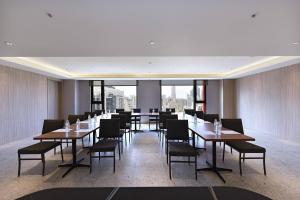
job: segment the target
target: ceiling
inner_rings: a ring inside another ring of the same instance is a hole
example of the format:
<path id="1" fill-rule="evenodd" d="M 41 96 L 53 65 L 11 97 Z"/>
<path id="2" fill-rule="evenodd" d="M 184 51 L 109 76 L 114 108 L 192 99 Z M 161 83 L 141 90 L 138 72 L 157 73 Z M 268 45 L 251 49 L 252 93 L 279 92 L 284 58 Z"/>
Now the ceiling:
<path id="1" fill-rule="evenodd" d="M 88 56 L 99 57 L 136 57 L 161 56 L 165 57 L 174 56 L 289 56 L 300 56 L 300 45 L 291 44 L 300 40 L 300 0 L 228 0 L 224 1 L 214 0 L 97 0 L 84 1 L 80 0 L 0 0 L 0 56 L 45 57 L 84 57 Z M 150 45 L 149 41 L 154 41 L 154 45 Z M 254 13 L 255 17 L 251 17 Z"/>
<path id="2" fill-rule="evenodd" d="M 149 79 L 182 79 L 196 79 L 200 78 L 207 79 L 236 78 L 268 70 L 286 66 L 300 62 L 300 56 L 279 56 L 265 57 L 259 56 L 255 57 L 243 56 L 228 57 L 214 56 L 206 57 L 201 57 L 0 57 L 0 64 L 34 72 L 61 79 Z"/>

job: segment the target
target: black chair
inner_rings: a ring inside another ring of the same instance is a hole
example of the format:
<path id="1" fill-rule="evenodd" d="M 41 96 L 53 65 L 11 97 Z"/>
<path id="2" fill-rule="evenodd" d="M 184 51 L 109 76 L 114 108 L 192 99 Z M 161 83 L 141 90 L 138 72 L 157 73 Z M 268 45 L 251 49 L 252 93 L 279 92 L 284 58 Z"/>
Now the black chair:
<path id="1" fill-rule="evenodd" d="M 195 110 L 193 109 L 184 109 L 185 114 L 187 114 L 193 116 L 194 116 L 195 112 Z"/>
<path id="2" fill-rule="evenodd" d="M 68 120 L 70 124 L 75 124 L 77 121 L 78 118 L 80 121 L 83 121 L 87 119 L 87 116 L 85 115 L 68 115 Z M 82 147 L 84 147 L 84 138 L 81 139 L 82 143 Z M 70 141 L 66 140 L 66 142 L 62 142 L 67 144 L 67 147 L 69 143 L 71 143 Z M 90 134 L 88 134 L 89 140 L 90 142 Z"/>
<path id="3" fill-rule="evenodd" d="M 162 116 L 161 114 L 160 121 L 160 128 L 162 136 L 161 135 L 162 141 L 162 148 L 165 141 L 166 143 L 166 139 L 164 142 L 164 139 L 166 135 L 167 134 L 165 130 L 167 129 L 167 120 L 172 119 L 176 120 L 178 119 L 178 115 L 174 114 L 163 114 Z"/>
<path id="4" fill-rule="evenodd" d="M 168 119 L 167 122 L 166 146 L 166 148 L 168 153 L 167 158 L 167 164 L 169 161 L 169 175 L 171 180 L 171 163 L 194 163 L 195 165 L 195 176 L 197 181 L 197 152 L 193 147 L 193 146 L 189 144 L 189 137 L 188 120 L 180 120 Z M 188 157 L 188 161 L 176 160 L 172 160 L 172 157 Z M 190 161 L 190 157 L 194 157 L 194 161 Z M 176 141 L 177 142 L 172 142 L 172 141 Z"/>
<path id="5" fill-rule="evenodd" d="M 204 112 L 202 111 L 195 111 L 195 113 L 197 117 L 197 118 L 202 119 L 204 119 Z"/>
<path id="6" fill-rule="evenodd" d="M 123 114 L 127 116 L 126 119 L 126 126 L 130 127 L 130 134 L 128 135 L 131 135 L 132 131 L 131 133 L 132 128 L 131 130 L 132 123 L 131 122 L 132 116 L 131 112 L 127 111 L 123 111 L 118 114 Z"/>
<path id="7" fill-rule="evenodd" d="M 165 117 L 166 119 L 165 115 L 171 115 L 171 112 L 161 111 L 159 113 L 158 126 L 159 124 L 158 128 L 159 126 L 159 130 L 158 135 L 160 140 L 161 138 L 161 136 L 166 128 L 165 119 L 166 121 Z"/>
<path id="8" fill-rule="evenodd" d="M 203 117 L 204 120 L 209 122 L 214 123 L 214 121 L 216 118 L 218 122 L 219 120 L 219 115 L 217 114 L 204 114 Z"/>
<path id="9" fill-rule="evenodd" d="M 126 110 L 122 109 L 116 109 L 116 113 L 124 112 Z"/>
<path id="10" fill-rule="evenodd" d="M 117 146 L 118 146 L 119 156 L 119 161 L 121 158 L 120 145 L 120 141 L 119 137 L 120 133 L 120 120 L 118 119 L 101 119 L 100 122 L 101 126 L 100 127 L 100 137 L 101 139 L 91 147 L 89 148 L 90 162 L 90 174 L 92 171 L 92 159 L 94 158 L 98 158 L 100 163 L 100 159 L 105 157 L 109 157 L 113 158 L 113 170 L 115 173 L 115 151 Z M 112 152 L 113 154 L 112 156 L 102 155 L 101 154 L 102 152 L 106 153 L 107 152 Z M 98 152 L 98 156 L 91 155 L 94 153 L 92 152 L 94 152 Z"/>
<path id="11" fill-rule="evenodd" d="M 97 114 L 97 116 L 99 116 L 102 114 L 105 114 L 105 110 L 103 109 L 101 110 L 96 110 L 93 112 Z"/>
<path id="12" fill-rule="evenodd" d="M 223 151 L 223 160 L 224 162 L 225 154 L 225 144 L 231 147 L 231 151 L 232 153 L 232 148 L 239 152 L 239 161 L 240 175 L 242 175 L 241 160 L 245 161 L 245 159 L 263 159 L 263 163 L 264 173 L 266 176 L 266 172 L 265 159 L 266 149 L 262 147 L 252 143 L 244 141 L 227 141 L 229 142 L 224 142 Z M 242 124 L 242 120 L 240 119 L 221 119 L 222 125 L 225 128 L 244 134 L 243 126 Z M 264 157 L 246 157 L 245 153 L 262 153 Z"/>
<path id="13" fill-rule="evenodd" d="M 97 117 L 97 113 L 95 112 L 85 112 L 84 115 L 85 115 L 85 119 L 88 119 L 89 114 L 92 119 L 96 114 Z"/>
<path id="14" fill-rule="evenodd" d="M 20 149 L 18 149 L 18 176 L 20 176 L 21 166 L 21 160 L 42 160 L 43 167 L 42 172 L 43 177 L 45 173 L 45 153 L 51 150 L 57 148 L 55 147 L 60 146 L 62 163 L 63 162 L 64 162 L 62 146 L 62 142 L 52 141 L 43 141 L 41 140 L 40 142 Z M 42 133 L 43 134 L 54 131 L 55 130 L 63 128 L 64 124 L 64 120 L 44 120 L 43 128 Z M 24 154 L 40 154 L 42 158 L 21 158 L 21 154 L 22 156 Z"/>
<path id="15" fill-rule="evenodd" d="M 166 108 L 166 112 L 176 113 L 174 112 L 176 112 L 175 108 Z"/>
<path id="16" fill-rule="evenodd" d="M 125 134 L 125 145 L 127 141 L 126 136 L 127 131 L 128 129 L 129 137 L 129 142 L 130 140 L 130 135 L 131 129 L 130 124 L 129 126 L 127 122 L 126 124 L 127 119 L 127 115 L 123 114 L 112 114 L 111 117 L 111 119 L 119 119 L 120 121 L 120 129 L 124 131 L 120 131 L 119 138 L 120 138 L 120 142 L 123 144 L 123 137 Z M 122 153 L 123 151 L 123 145 L 122 146 Z"/>
<path id="17" fill-rule="evenodd" d="M 139 130 L 141 127 L 141 117 L 132 117 L 131 121 L 135 123 L 138 123 L 139 125 Z M 132 110 L 134 114 L 135 113 L 141 113 L 141 109 L 140 108 L 136 108 Z"/>
<path id="18" fill-rule="evenodd" d="M 148 120 L 149 126 L 149 131 L 150 129 L 151 122 L 152 124 L 154 122 L 156 125 L 157 126 L 158 121 L 159 123 L 159 118 L 157 117 L 149 116 L 149 122 Z M 150 108 L 149 111 L 149 113 L 158 113 L 159 111 L 159 109 L 157 108 Z"/>

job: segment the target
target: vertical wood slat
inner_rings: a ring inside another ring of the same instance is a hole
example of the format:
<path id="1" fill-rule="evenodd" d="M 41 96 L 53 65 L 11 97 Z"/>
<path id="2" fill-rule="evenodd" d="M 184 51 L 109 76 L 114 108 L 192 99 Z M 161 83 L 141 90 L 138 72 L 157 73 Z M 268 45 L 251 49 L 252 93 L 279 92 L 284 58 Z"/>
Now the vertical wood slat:
<path id="1" fill-rule="evenodd" d="M 24 71 L 4 66 L 0 66 L 0 141 L 0 145 L 3 144 L 20 139 L 35 135 L 40 133 L 42 128 L 43 120 L 47 118 L 48 114 L 48 109 L 55 109 L 55 111 L 49 110 L 49 113 L 54 113 L 53 116 L 57 116 L 59 112 L 59 103 L 56 102 L 58 93 L 57 91 L 58 87 L 54 87 L 52 93 L 47 94 L 48 81 L 46 76 L 39 75 L 34 73 Z M 48 96 L 54 100 L 52 102 L 48 101 Z M 53 104 L 48 107 L 48 102 Z"/>
<path id="2" fill-rule="evenodd" d="M 236 80 L 236 106 L 237 116 L 243 119 L 244 127 L 250 129 L 263 133 L 267 133 L 282 139 L 300 141 L 300 124 L 298 121 L 300 110 L 300 64 L 294 65 L 242 78 Z"/>

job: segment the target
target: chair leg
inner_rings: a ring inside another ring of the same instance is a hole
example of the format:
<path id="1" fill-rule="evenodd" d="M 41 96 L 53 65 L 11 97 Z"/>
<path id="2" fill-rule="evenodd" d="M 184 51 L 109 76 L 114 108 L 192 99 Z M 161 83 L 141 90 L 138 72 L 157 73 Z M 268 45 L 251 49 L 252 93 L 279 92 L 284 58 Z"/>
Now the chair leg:
<path id="1" fill-rule="evenodd" d="M 100 164 L 101 155 L 100 151 L 99 153 L 98 151 L 98 158 Z"/>
<path id="2" fill-rule="evenodd" d="M 91 150 L 89 154 L 90 156 L 90 175 L 92 171 L 92 152 Z"/>
<path id="3" fill-rule="evenodd" d="M 245 152 L 243 155 L 243 164 L 245 161 Z"/>
<path id="4" fill-rule="evenodd" d="M 21 164 L 21 160 L 19 152 L 18 154 L 18 177 L 20 176 Z"/>
<path id="5" fill-rule="evenodd" d="M 231 155 L 232 153 L 232 146 L 231 148 Z"/>
<path id="6" fill-rule="evenodd" d="M 60 143 L 60 147 L 61 155 L 62 162 L 64 162 L 63 151 L 62 147 L 62 143 Z"/>
<path id="7" fill-rule="evenodd" d="M 114 158 L 113 163 L 113 171 L 115 174 L 115 149 L 113 152 L 113 160 Z"/>
<path id="8" fill-rule="evenodd" d="M 266 171 L 265 158 L 265 153 L 263 153 L 263 165 L 264 171 L 264 175 L 266 175 Z"/>
<path id="9" fill-rule="evenodd" d="M 240 172 L 240 176 L 242 176 L 242 172 L 241 163 L 241 153 L 239 153 L 239 164 Z"/>
<path id="10" fill-rule="evenodd" d="M 119 156 L 119 160 L 121 160 L 121 154 L 120 145 L 120 141 L 118 141 L 118 146 Z"/>
<path id="11" fill-rule="evenodd" d="M 197 181 L 197 154 L 195 157 L 195 177 Z"/>
<path id="12" fill-rule="evenodd" d="M 170 161 L 169 159 L 169 175 L 170 179 L 172 179 L 171 174 L 171 156 L 170 155 L 166 156 L 169 157 Z"/>
<path id="13" fill-rule="evenodd" d="M 41 154 L 43 167 L 42 172 L 43 177 L 45 174 L 45 158 L 44 154 Z"/>
<path id="14" fill-rule="evenodd" d="M 90 141 L 90 134 L 88 135 L 89 137 L 89 143 Z"/>
<path id="15" fill-rule="evenodd" d="M 56 155 L 56 146 L 54 149 L 54 155 Z M 54 143 L 56 140 L 57 139 L 54 139 Z"/>
<path id="16" fill-rule="evenodd" d="M 223 154 L 222 159 L 224 163 L 225 155 L 225 143 L 224 141 L 223 148 Z"/>

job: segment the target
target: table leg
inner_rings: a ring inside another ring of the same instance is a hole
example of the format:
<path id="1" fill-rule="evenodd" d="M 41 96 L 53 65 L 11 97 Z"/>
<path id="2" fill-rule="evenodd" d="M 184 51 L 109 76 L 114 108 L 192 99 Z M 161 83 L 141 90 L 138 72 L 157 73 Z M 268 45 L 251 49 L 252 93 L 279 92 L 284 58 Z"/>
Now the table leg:
<path id="1" fill-rule="evenodd" d="M 90 165 L 82 164 L 79 163 L 85 159 L 83 158 L 79 160 L 77 160 L 77 156 L 76 143 L 77 140 L 76 139 L 72 139 L 72 163 L 66 164 L 62 164 L 58 166 L 61 167 L 69 167 L 69 169 L 62 175 L 62 179 L 63 178 L 71 171 L 75 168 L 78 167 L 90 167 Z"/>
<path id="2" fill-rule="evenodd" d="M 196 170 L 199 171 L 211 171 L 215 172 L 224 183 L 226 183 L 225 179 L 222 176 L 219 172 L 222 171 L 227 171 L 232 172 L 232 169 L 222 168 L 217 167 L 216 162 L 216 141 L 213 141 L 212 144 L 213 144 L 212 147 L 212 165 L 210 162 L 206 161 L 207 165 L 209 165 L 209 167 L 207 168 L 201 168 Z"/>
<path id="3" fill-rule="evenodd" d="M 94 130 L 93 133 L 93 146 L 96 142 L 96 132 L 98 131 Z"/>

